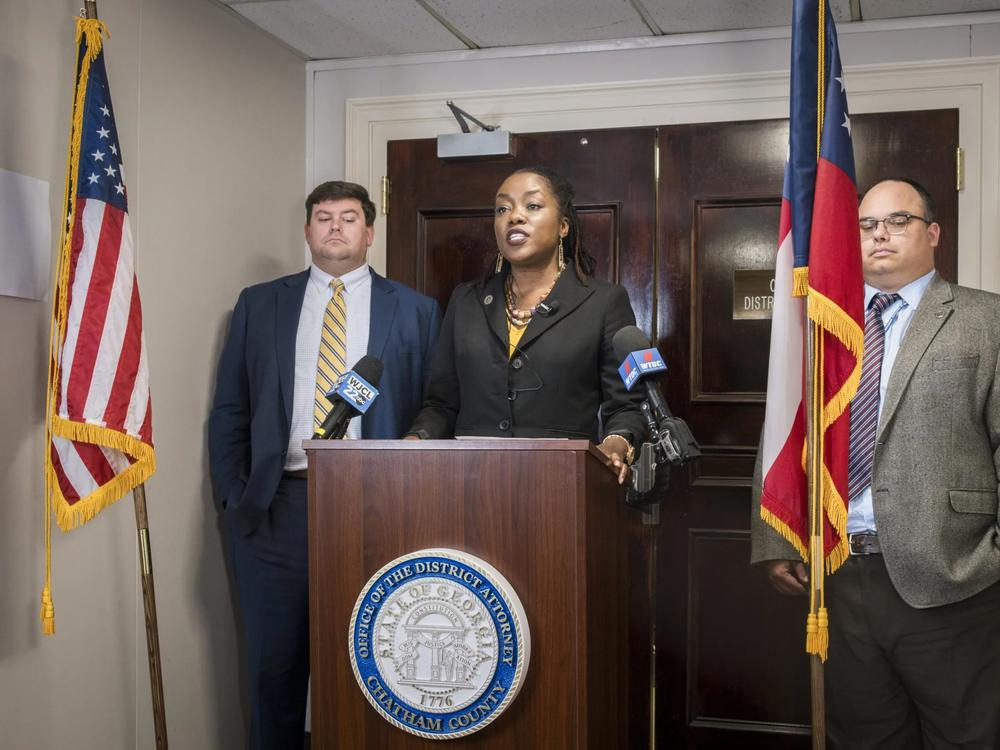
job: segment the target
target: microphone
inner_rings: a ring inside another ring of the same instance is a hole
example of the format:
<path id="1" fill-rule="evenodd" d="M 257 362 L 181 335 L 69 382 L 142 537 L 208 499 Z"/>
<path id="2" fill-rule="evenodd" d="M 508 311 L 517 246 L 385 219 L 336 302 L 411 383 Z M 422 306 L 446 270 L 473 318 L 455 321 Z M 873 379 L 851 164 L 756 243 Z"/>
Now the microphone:
<path id="1" fill-rule="evenodd" d="M 657 464 L 682 465 L 701 455 L 700 447 L 684 421 L 672 415 L 658 386 L 649 376 L 668 369 L 657 349 L 650 347 L 650 341 L 637 326 L 627 326 L 616 332 L 612 342 L 616 355 L 623 360 L 618 372 L 629 391 L 640 380 L 646 392 L 646 399 L 643 408 L 653 441 Z M 651 484 L 645 471 L 643 471 L 642 485 Z M 640 481 L 639 472 L 634 475 L 634 482 Z"/>
<path id="2" fill-rule="evenodd" d="M 383 371 L 383 363 L 375 356 L 367 355 L 358 360 L 352 369 L 342 375 L 326 395 L 331 401 L 332 406 L 320 427 L 313 435 L 313 439 L 341 439 L 346 432 L 349 422 L 353 417 L 366 412 L 379 393 L 377 386 Z"/>
<path id="3" fill-rule="evenodd" d="M 617 357 L 623 360 L 618 371 L 628 391 L 638 382 L 641 378 L 647 394 L 647 400 L 653 409 L 653 413 L 657 421 L 666 416 L 672 416 L 656 383 L 644 377 L 657 372 L 664 372 L 668 369 L 658 351 L 650 346 L 650 342 L 637 326 L 628 326 L 619 330 L 614 336 L 612 342 Z"/>
<path id="4" fill-rule="evenodd" d="M 558 310 L 560 305 L 558 301 L 553 301 L 549 302 L 541 302 L 536 306 L 535 310 L 540 316 L 547 317 L 553 314 Z"/>

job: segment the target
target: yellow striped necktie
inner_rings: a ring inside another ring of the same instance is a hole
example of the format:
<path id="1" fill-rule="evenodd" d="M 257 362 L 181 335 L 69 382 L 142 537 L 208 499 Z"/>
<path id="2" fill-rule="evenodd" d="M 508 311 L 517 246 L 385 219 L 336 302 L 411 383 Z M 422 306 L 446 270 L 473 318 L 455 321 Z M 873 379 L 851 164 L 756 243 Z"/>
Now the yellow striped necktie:
<path id="1" fill-rule="evenodd" d="M 333 290 L 332 296 L 325 309 L 318 357 L 314 406 L 314 430 L 318 430 L 330 409 L 332 404 L 325 396 L 336 384 L 337 379 L 348 369 L 346 362 L 347 321 L 346 308 L 343 295 L 344 285 L 340 279 L 334 279 L 329 283 Z"/>

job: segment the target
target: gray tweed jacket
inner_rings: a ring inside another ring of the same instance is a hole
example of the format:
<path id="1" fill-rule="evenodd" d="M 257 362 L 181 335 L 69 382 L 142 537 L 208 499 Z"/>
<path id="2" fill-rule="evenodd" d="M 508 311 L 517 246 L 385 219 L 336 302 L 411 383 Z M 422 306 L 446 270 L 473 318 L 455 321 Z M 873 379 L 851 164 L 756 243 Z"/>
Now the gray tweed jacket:
<path id="1" fill-rule="evenodd" d="M 951 284 L 935 275 L 913 316 L 890 374 L 877 436 L 872 488 L 874 512 L 885 563 L 894 587 L 909 605 L 923 609 L 967 599 L 1000 579 L 1000 364 L 1000 296 Z M 798 558 L 792 547 L 759 518 L 760 468 L 759 459 L 753 487 L 752 536 L 752 562 Z"/>

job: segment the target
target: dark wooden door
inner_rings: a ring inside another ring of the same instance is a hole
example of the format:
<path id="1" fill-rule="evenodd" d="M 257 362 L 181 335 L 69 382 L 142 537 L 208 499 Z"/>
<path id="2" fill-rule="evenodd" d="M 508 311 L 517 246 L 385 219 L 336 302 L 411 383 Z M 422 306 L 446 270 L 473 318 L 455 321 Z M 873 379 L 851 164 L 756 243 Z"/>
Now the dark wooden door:
<path id="1" fill-rule="evenodd" d="M 773 269 L 788 127 L 785 120 L 662 127 L 660 133 L 661 168 L 657 318 L 658 347 L 670 368 L 661 385 L 670 405 L 687 420 L 706 455 L 689 469 L 674 474 L 671 489 L 661 505 L 656 568 L 656 715 L 658 746 L 665 748 L 807 748 L 809 729 L 808 662 L 803 650 L 806 599 L 782 597 L 771 589 L 759 571 L 749 568 L 749 490 L 764 413 L 770 329 L 769 319 L 734 319 L 734 274 L 739 271 Z M 924 183 L 936 198 L 944 233 L 937 264 L 947 278 L 956 278 L 957 195 L 953 180 L 958 128 L 957 110 L 853 116 L 852 123 L 860 192 L 886 176 L 910 176 Z"/>
<path id="2" fill-rule="evenodd" d="M 391 142 L 387 153 L 393 198 L 388 223 L 387 254 L 389 276 L 437 298 L 443 307 L 456 283 L 481 275 L 496 253 L 492 229 L 493 196 L 504 177 L 516 168 L 542 163 L 566 174 L 574 184 L 589 249 L 598 260 L 597 276 L 623 284 L 629 291 L 639 326 L 654 338 L 670 369 L 660 384 L 674 411 L 688 421 L 706 454 L 694 467 L 675 472 L 661 507 L 660 523 L 637 541 L 633 594 L 655 596 L 655 691 L 633 690 L 636 724 L 647 720 L 651 703 L 659 748 L 808 748 L 808 665 L 803 651 L 805 602 L 774 594 L 760 574 L 749 567 L 749 486 L 763 417 L 770 321 L 732 319 L 733 271 L 773 269 L 788 122 L 758 121 L 606 131 L 579 131 L 515 136 L 516 157 L 484 162 L 443 162 L 437 159 L 434 139 Z M 861 192 L 886 175 L 906 175 L 922 181 L 937 199 L 943 237 L 937 264 L 947 278 L 957 277 L 957 196 L 953 185 L 958 126 L 957 110 L 854 116 L 852 123 Z M 658 142 L 660 185 L 656 186 L 653 156 Z M 637 649 L 633 659 L 647 659 L 649 654 Z"/>

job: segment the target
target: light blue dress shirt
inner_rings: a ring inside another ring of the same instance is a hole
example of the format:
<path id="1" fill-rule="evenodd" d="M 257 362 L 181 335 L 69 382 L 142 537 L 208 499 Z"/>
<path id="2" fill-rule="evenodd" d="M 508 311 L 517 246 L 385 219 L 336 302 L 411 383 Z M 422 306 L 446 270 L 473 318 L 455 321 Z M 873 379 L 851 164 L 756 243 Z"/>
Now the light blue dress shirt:
<path id="1" fill-rule="evenodd" d="M 323 323 L 326 307 L 333 294 L 330 284 L 334 277 L 312 264 L 304 296 L 297 329 L 293 395 L 293 408 L 289 441 L 284 469 L 289 471 L 307 468 L 307 460 L 301 441 L 311 438 L 314 431 L 314 400 L 317 364 Z M 367 353 L 370 323 L 371 287 L 371 274 L 368 264 L 363 265 L 339 277 L 344 284 L 344 297 L 347 319 L 346 357 L 349 369 Z M 361 439 L 361 418 L 350 420 L 346 435 L 348 439 Z"/>
<path id="2" fill-rule="evenodd" d="M 882 318 L 885 329 L 885 338 L 879 390 L 879 422 L 881 423 L 882 409 L 891 372 L 905 334 L 913 315 L 935 272 L 931 272 L 907 284 L 897 292 L 901 299 L 895 301 L 882 312 Z M 848 533 L 873 532 L 877 530 L 873 507 L 871 486 L 869 485 L 849 501 L 847 528 Z M 866 283 L 864 287 L 865 291 L 865 308 L 866 312 L 872 298 L 882 291 Z"/>

